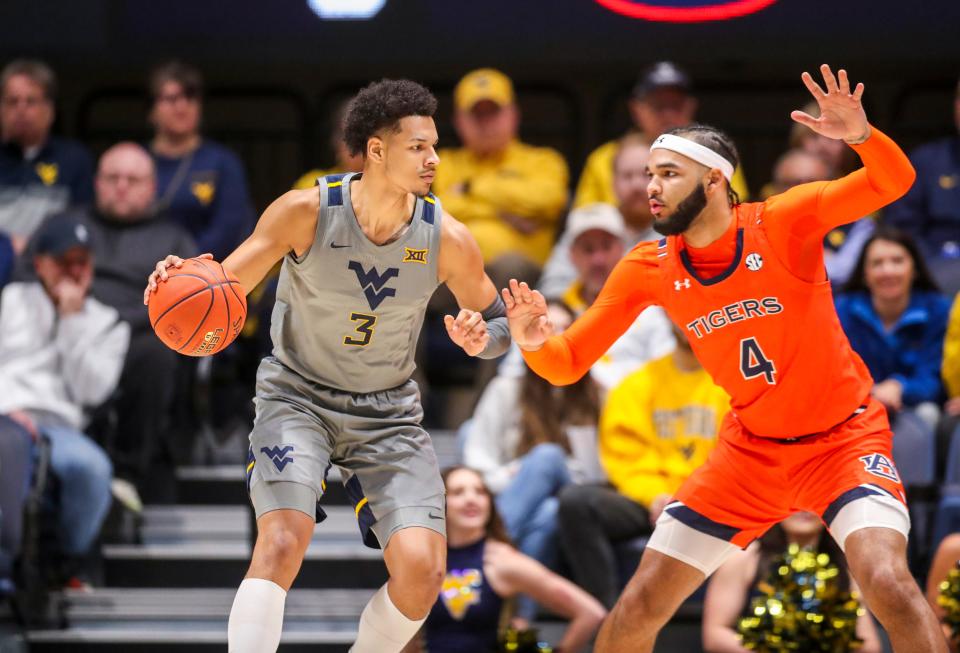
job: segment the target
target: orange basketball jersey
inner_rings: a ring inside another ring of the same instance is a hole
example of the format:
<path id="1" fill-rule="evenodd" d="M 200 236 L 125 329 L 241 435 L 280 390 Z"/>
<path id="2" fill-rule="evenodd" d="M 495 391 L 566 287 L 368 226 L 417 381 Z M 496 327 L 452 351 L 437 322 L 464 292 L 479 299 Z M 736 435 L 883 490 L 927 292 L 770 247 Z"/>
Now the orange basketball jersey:
<path id="1" fill-rule="evenodd" d="M 673 236 L 661 240 L 656 247 L 661 288 L 657 292 L 659 302 L 679 328 L 684 329 L 698 359 L 716 382 L 730 394 L 733 412 L 750 432 L 763 437 L 788 438 L 824 431 L 847 419 L 867 398 L 873 383 L 865 364 L 852 349 L 836 314 L 829 281 L 812 283 L 799 279 L 782 263 L 768 241 L 763 225 L 765 204 L 751 203 L 737 206 L 736 254 L 728 268 L 717 276 L 703 280 L 692 266 L 681 237 Z"/>

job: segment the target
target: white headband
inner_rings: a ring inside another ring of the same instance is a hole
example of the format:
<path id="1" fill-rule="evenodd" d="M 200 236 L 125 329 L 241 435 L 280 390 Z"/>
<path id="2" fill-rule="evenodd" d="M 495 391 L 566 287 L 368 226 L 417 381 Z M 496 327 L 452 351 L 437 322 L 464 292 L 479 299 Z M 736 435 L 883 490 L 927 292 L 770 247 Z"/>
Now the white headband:
<path id="1" fill-rule="evenodd" d="M 650 149 L 652 151 L 656 149 L 665 149 L 679 153 L 709 168 L 718 168 L 727 180 L 731 182 L 734 172 L 734 166 L 725 158 L 713 150 L 691 140 L 671 134 L 663 134 L 656 139 Z"/>

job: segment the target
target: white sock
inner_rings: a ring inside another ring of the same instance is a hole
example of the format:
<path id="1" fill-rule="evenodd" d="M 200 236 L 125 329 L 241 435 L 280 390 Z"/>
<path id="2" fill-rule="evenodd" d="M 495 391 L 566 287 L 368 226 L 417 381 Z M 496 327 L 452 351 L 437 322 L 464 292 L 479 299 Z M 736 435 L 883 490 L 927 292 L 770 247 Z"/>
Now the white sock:
<path id="1" fill-rule="evenodd" d="M 285 599 L 287 593 L 276 583 L 265 579 L 249 578 L 242 581 L 235 598 L 230 615 L 228 627 L 228 653 L 267 653 L 276 651 L 281 637 Z"/>
<path id="2" fill-rule="evenodd" d="M 399 653 L 418 631 L 426 618 L 418 620 L 410 620 L 398 610 L 389 597 L 386 583 L 377 592 L 365 606 L 360 619 L 358 636 L 349 653 Z"/>

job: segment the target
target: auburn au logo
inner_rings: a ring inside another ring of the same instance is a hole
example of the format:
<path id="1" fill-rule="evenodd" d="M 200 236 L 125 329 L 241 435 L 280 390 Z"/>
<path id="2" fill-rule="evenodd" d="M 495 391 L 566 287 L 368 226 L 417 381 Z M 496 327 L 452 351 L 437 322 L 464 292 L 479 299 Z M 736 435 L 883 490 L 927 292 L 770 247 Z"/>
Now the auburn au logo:
<path id="1" fill-rule="evenodd" d="M 403 263 L 416 263 L 427 264 L 427 257 L 428 249 L 416 249 L 405 247 L 404 250 L 404 256 L 402 260 Z"/>
<path id="2" fill-rule="evenodd" d="M 755 13 L 773 4 L 777 0 L 739 0 L 692 2 L 681 0 L 640 1 L 628 0 L 594 0 L 600 5 L 612 11 L 628 17 L 652 21 L 685 23 L 718 21 L 736 18 Z"/>

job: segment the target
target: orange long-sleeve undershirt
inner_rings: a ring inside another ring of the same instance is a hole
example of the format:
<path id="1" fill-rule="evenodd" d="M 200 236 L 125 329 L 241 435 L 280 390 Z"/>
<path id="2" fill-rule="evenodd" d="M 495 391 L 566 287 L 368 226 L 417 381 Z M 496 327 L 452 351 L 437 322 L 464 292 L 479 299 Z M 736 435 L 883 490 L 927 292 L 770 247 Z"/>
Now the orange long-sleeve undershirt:
<path id="1" fill-rule="evenodd" d="M 905 194 L 915 180 L 915 173 L 906 155 L 889 137 L 873 127 L 870 139 L 853 147 L 863 161 L 864 167 L 838 180 L 803 184 L 766 200 L 763 215 L 764 227 L 771 245 L 782 262 L 799 278 L 815 282 L 824 278 L 822 239 L 830 230 L 868 215 Z M 641 243 L 625 256 L 614 269 L 594 304 L 561 335 L 552 337 L 536 352 L 523 351 L 524 359 L 536 373 L 557 385 L 570 384 L 581 378 L 633 322 L 643 309 L 657 302 L 658 272 L 657 243 Z M 735 253 L 735 229 L 732 225 L 718 240 L 703 248 L 686 247 L 692 263 L 703 278 L 713 276 L 729 266 Z"/>

